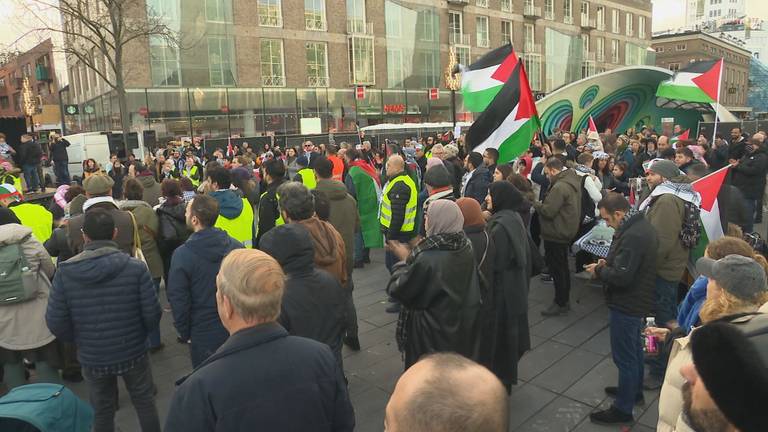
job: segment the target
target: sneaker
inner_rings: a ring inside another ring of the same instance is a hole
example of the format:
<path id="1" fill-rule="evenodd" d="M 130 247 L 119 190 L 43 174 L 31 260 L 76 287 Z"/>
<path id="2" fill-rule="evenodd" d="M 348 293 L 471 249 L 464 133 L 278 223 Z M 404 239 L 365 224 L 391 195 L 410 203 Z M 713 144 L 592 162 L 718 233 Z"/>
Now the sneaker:
<path id="1" fill-rule="evenodd" d="M 592 274 L 586 271 L 582 271 L 574 274 L 574 277 L 584 280 L 591 280 L 593 279 Z"/>
<path id="2" fill-rule="evenodd" d="M 360 351 L 361 347 L 360 345 L 359 338 L 356 336 L 345 336 L 343 340 L 343 343 L 348 346 L 348 347 L 354 351 Z"/>
<path id="3" fill-rule="evenodd" d="M 553 280 L 550 274 L 543 273 L 540 275 L 540 279 L 542 282 L 551 283 L 553 282 Z"/>
<path id="4" fill-rule="evenodd" d="M 664 381 L 660 378 L 649 374 L 643 381 L 643 389 L 648 390 L 658 390 L 662 385 Z"/>
<path id="5" fill-rule="evenodd" d="M 554 303 L 552 305 L 543 311 L 541 311 L 541 315 L 550 317 L 551 316 L 557 316 L 566 314 L 570 309 L 569 303 L 564 306 L 560 306 Z"/>
<path id="6" fill-rule="evenodd" d="M 399 303 L 393 303 L 393 304 L 387 307 L 386 310 L 387 313 L 399 313 L 401 309 L 401 304 Z"/>
<path id="7" fill-rule="evenodd" d="M 613 406 L 612 406 L 606 410 L 597 411 L 590 414 L 590 421 L 597 424 L 606 425 L 626 424 L 635 422 L 634 421 L 633 415 L 621 412 Z"/>
<path id="8" fill-rule="evenodd" d="M 611 397 L 616 398 L 618 393 L 618 387 L 616 386 L 610 386 L 605 388 L 604 390 L 607 395 Z M 644 405 L 645 403 L 644 399 L 644 395 L 641 393 L 636 397 L 635 404 L 638 405 Z"/>

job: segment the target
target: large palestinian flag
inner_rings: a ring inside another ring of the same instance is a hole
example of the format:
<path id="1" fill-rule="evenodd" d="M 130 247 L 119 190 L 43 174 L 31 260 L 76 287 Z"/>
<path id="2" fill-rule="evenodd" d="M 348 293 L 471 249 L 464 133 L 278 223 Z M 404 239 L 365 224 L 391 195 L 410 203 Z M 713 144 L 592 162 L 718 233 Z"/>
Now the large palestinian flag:
<path id="1" fill-rule="evenodd" d="M 712 104 L 717 102 L 722 74 L 723 59 L 715 61 L 704 61 L 692 63 L 687 67 L 676 72 L 672 79 L 660 83 L 656 94 L 658 107 L 668 108 L 695 109 L 701 111 L 713 111 Z"/>
<path id="2" fill-rule="evenodd" d="M 481 112 L 485 110 L 507 81 L 518 59 L 512 48 L 511 43 L 491 51 L 467 67 L 460 66 L 461 76 L 461 90 L 464 106 L 469 112 Z"/>
<path id="3" fill-rule="evenodd" d="M 691 252 L 691 259 L 694 262 L 703 255 L 708 244 L 724 235 L 724 228 L 722 224 L 720 209 L 720 204 L 718 201 L 718 196 L 728 174 L 730 165 L 697 180 L 692 183 L 693 189 L 700 194 L 701 198 L 700 217 L 703 229 L 699 243 Z"/>
<path id="4" fill-rule="evenodd" d="M 670 139 L 670 143 L 674 149 L 675 148 L 678 141 L 683 140 L 689 140 L 689 135 L 690 129 L 687 129 L 679 135 L 674 136 Z"/>
<path id="5" fill-rule="evenodd" d="M 525 152 L 529 147 L 534 136 L 540 128 L 540 122 L 522 61 L 518 61 L 514 67 L 508 79 L 489 106 L 474 122 L 467 132 L 466 141 L 469 148 L 481 153 L 487 148 L 496 148 L 499 152 L 499 158 L 498 163 L 503 164 L 511 161 Z"/>

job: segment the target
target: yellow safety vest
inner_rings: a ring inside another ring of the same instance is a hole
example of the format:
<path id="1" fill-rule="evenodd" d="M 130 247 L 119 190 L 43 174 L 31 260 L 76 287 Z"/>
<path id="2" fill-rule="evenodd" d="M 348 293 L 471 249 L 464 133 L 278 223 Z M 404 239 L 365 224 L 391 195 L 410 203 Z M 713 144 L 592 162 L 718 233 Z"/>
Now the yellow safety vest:
<path id="1" fill-rule="evenodd" d="M 380 210 L 380 224 L 386 228 L 390 228 L 392 215 L 391 204 L 388 194 L 394 185 L 400 182 L 405 182 L 411 191 L 409 200 L 406 206 L 405 217 L 401 228 L 401 232 L 412 232 L 415 228 L 415 222 L 417 211 L 417 188 L 412 178 L 407 175 L 400 175 L 385 185 L 382 195 Z"/>
<path id="2" fill-rule="evenodd" d="M 253 210 L 247 199 L 243 198 L 243 209 L 238 217 L 233 219 L 229 219 L 219 215 L 214 226 L 227 232 L 233 238 L 242 244 L 246 248 L 253 248 L 252 240 L 254 220 Z"/>
<path id="3" fill-rule="evenodd" d="M 10 208 L 20 220 L 22 225 L 32 229 L 33 236 L 42 244 L 52 236 L 53 226 L 53 214 L 40 205 L 29 203 L 22 203 Z"/>
<path id="4" fill-rule="evenodd" d="M 311 190 L 315 189 L 317 184 L 314 172 L 312 169 L 307 168 L 303 168 L 296 173 L 301 175 L 302 182 L 307 188 Z"/>
<path id="5" fill-rule="evenodd" d="M 197 188 L 200 184 L 200 180 L 193 177 L 197 175 L 198 169 L 197 165 L 194 165 L 191 169 L 186 167 L 185 166 L 184 173 L 184 177 L 186 177 L 190 179 L 194 187 Z"/>
<path id="6" fill-rule="evenodd" d="M 277 219 L 275 221 L 275 227 L 280 226 L 285 224 L 284 219 L 283 219 L 278 206 L 278 211 L 279 215 Z M 268 192 L 263 192 L 260 196 L 259 205 L 264 202 L 264 198 L 267 193 Z M 276 198 L 279 202 L 279 195 L 276 194 Z M 257 236 L 258 234 L 258 227 L 257 225 Z"/>

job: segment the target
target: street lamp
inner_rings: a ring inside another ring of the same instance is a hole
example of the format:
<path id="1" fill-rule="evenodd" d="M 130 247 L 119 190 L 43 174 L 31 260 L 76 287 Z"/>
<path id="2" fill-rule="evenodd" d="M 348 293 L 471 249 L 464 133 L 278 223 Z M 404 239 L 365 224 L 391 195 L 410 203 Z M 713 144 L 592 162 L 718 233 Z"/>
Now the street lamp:
<path id="1" fill-rule="evenodd" d="M 445 74 L 445 85 L 451 92 L 451 104 L 453 128 L 455 130 L 457 121 L 456 120 L 456 108 L 455 93 L 460 87 L 460 74 L 453 73 L 458 65 L 456 59 L 455 46 L 449 46 L 449 60 Z"/>
<path id="2" fill-rule="evenodd" d="M 34 134 L 34 120 L 33 116 L 35 113 L 37 108 L 33 94 L 31 89 L 29 85 L 29 80 L 26 76 L 23 81 L 23 88 L 22 92 L 23 104 L 23 108 L 25 116 L 29 118 L 30 122 L 30 131 Z"/>

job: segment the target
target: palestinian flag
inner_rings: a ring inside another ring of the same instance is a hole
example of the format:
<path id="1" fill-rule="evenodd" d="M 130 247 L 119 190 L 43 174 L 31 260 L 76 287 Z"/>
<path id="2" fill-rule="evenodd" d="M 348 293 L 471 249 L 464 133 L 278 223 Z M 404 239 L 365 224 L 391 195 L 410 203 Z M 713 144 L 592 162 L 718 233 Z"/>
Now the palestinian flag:
<path id="1" fill-rule="evenodd" d="M 466 67 L 460 65 L 461 79 L 461 90 L 464 106 L 469 112 L 483 112 L 488 106 L 507 81 L 519 59 L 514 52 L 511 43 L 491 51 L 482 57 L 476 62 Z"/>
<path id="2" fill-rule="evenodd" d="M 498 164 L 508 163 L 525 152 L 529 147 L 533 138 L 541 126 L 534 101 L 522 61 L 518 61 L 508 79 L 493 101 L 487 108 L 474 122 L 467 132 L 466 141 L 469 148 L 481 153 L 487 148 L 496 148 L 499 152 Z"/>
<path id="3" fill-rule="evenodd" d="M 718 196 L 728 174 L 730 165 L 723 168 L 695 181 L 692 184 L 693 189 L 700 194 L 701 198 L 700 217 L 703 229 L 699 243 L 691 252 L 691 258 L 694 263 L 700 257 L 704 256 L 704 252 L 709 242 L 716 240 L 724 235 L 724 231 L 720 214 L 720 208 L 718 200 Z"/>
<path id="4" fill-rule="evenodd" d="M 689 135 L 690 129 L 688 129 L 679 135 L 675 136 L 673 136 L 670 140 L 670 144 L 675 148 L 676 143 L 681 140 L 687 140 L 689 139 Z"/>
<path id="5" fill-rule="evenodd" d="M 723 65 L 723 59 L 715 61 L 705 61 L 692 63 L 686 68 L 676 72 L 672 79 L 660 83 L 656 93 L 657 99 L 657 106 L 667 108 L 696 109 L 702 111 L 713 111 L 711 104 L 718 102 Z"/>

